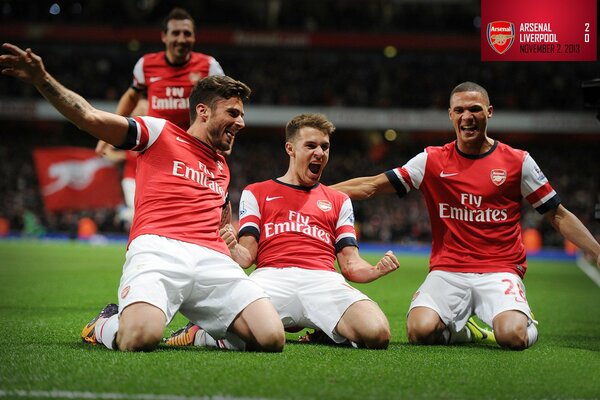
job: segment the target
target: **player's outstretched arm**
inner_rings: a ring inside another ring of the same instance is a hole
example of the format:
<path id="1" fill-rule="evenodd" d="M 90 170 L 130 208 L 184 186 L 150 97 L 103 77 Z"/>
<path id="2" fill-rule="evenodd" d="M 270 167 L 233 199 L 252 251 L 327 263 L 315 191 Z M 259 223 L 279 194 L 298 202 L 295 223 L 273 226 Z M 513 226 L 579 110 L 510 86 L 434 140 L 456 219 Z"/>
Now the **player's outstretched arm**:
<path id="1" fill-rule="evenodd" d="M 0 66 L 4 75 L 15 77 L 27 83 L 34 85 L 37 89 L 58 111 L 79 128 L 104 141 L 117 146 L 122 145 L 125 141 L 128 128 L 128 121 L 123 117 L 96 109 L 89 104 L 83 97 L 66 88 L 57 81 L 46 71 L 41 58 L 29 49 L 24 50 L 14 45 L 6 43 L 1 47 L 10 54 L 0 54 Z"/>
<path id="2" fill-rule="evenodd" d="M 596 262 L 598 268 L 600 268 L 600 245 L 591 233 L 576 216 L 569 211 L 561 204 L 556 209 L 549 211 L 544 215 L 558 232 L 566 239 L 570 241 L 587 254 L 592 255 Z"/>
<path id="3" fill-rule="evenodd" d="M 367 283 L 396 270 L 399 266 L 399 261 L 391 250 L 384 255 L 374 267 L 365 260 L 361 258 L 357 248 L 353 246 L 345 246 L 337 255 L 338 262 L 342 275 L 350 281 L 360 283 Z"/>
<path id="4" fill-rule="evenodd" d="M 385 193 L 391 193 L 396 192 L 394 188 L 385 174 L 386 173 L 381 173 L 380 175 L 355 178 L 332 185 L 330 187 L 347 194 L 352 200 L 361 200 Z"/>

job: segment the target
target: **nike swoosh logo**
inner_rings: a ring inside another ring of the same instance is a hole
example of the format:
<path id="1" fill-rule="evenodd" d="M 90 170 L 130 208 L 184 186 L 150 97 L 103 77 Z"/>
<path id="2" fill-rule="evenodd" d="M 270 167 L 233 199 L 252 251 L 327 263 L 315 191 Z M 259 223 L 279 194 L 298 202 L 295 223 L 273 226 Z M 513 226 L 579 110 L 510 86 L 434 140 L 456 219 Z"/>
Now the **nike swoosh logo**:
<path id="1" fill-rule="evenodd" d="M 283 198 L 283 196 L 277 196 L 271 197 L 267 196 L 266 199 L 267 202 L 278 199 Z"/>
<path id="2" fill-rule="evenodd" d="M 152 83 L 158 81 L 162 79 L 162 77 L 158 76 L 160 77 L 150 77 L 149 82 Z"/>
<path id="3" fill-rule="evenodd" d="M 445 178 L 445 177 L 449 177 L 457 175 L 459 173 L 445 173 L 443 170 L 440 174 L 440 177 Z"/>
<path id="4" fill-rule="evenodd" d="M 188 144 L 190 143 L 182 139 L 178 136 L 176 138 L 177 141 L 187 144 Z"/>

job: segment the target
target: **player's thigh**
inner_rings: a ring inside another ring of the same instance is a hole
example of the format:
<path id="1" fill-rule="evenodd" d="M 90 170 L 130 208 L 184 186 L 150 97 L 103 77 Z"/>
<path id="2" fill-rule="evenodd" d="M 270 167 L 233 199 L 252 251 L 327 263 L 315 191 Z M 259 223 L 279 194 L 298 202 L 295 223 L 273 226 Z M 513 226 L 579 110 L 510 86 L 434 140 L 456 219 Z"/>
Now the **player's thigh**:
<path id="1" fill-rule="evenodd" d="M 158 342 L 162 338 L 166 324 L 166 317 L 162 310 L 150 304 L 141 302 L 137 302 L 129 305 L 122 310 L 119 320 L 119 339 L 129 339 L 133 336 L 147 342 Z"/>
<path id="2" fill-rule="evenodd" d="M 278 314 L 268 298 L 260 298 L 246 306 L 233 321 L 229 330 L 236 334 L 246 341 L 250 340 L 254 340 L 260 343 L 266 340 L 273 335 L 279 335 L 283 336 L 283 327 Z"/>
<path id="3" fill-rule="evenodd" d="M 365 294 L 348 284 L 340 273 L 329 271 L 304 270 L 298 295 L 304 311 L 304 318 L 298 321 L 300 326 L 313 327 L 319 328 L 338 344 L 345 341 L 347 337 L 339 333 L 336 328 L 341 319 L 351 306 L 359 302 L 368 301 L 377 307 Z"/>
<path id="4" fill-rule="evenodd" d="M 502 312 L 495 316 L 492 323 L 493 328 L 496 335 L 505 336 L 510 336 L 516 333 L 524 335 L 527 329 L 529 318 L 523 312 L 515 310 L 508 310 Z"/>
<path id="5" fill-rule="evenodd" d="M 244 271 L 228 256 L 204 247 L 196 246 L 197 260 L 194 269 L 193 287 L 189 295 L 184 300 L 180 309 L 181 313 L 193 322 L 200 326 L 212 336 L 217 339 L 223 338 L 235 318 L 249 305 L 259 299 L 268 297 L 262 289 L 246 275 Z"/>
<path id="6" fill-rule="evenodd" d="M 509 313 L 505 315 L 524 315 L 528 319 L 533 320 L 530 307 L 526 297 L 525 287 L 520 277 L 511 273 L 491 273 L 481 275 L 475 287 L 473 296 L 475 312 L 482 321 L 492 326 L 496 317 L 508 311 L 513 311 L 517 314 Z M 514 318 L 507 318 L 507 322 L 512 321 Z"/>
<path id="7" fill-rule="evenodd" d="M 407 318 L 407 329 L 410 334 L 428 335 L 438 331 L 443 330 L 446 326 L 436 311 L 431 308 L 422 306 L 418 306 L 410 309 Z"/>
<path id="8" fill-rule="evenodd" d="M 409 309 L 408 316 L 409 322 L 413 322 L 412 326 L 427 325 L 437 325 L 437 321 L 434 314 L 431 311 L 435 312 L 443 324 L 457 330 L 462 329 L 471 315 L 472 311 L 471 298 L 472 294 L 471 289 L 471 274 L 454 273 L 443 271 L 432 271 L 427 276 L 425 280 L 413 296 Z"/>
<path id="9" fill-rule="evenodd" d="M 336 331 L 341 335 L 348 338 L 354 336 L 364 337 L 365 336 L 373 337 L 387 334 L 389 337 L 389 323 L 387 317 L 376 303 L 370 300 L 361 300 L 350 305 L 339 321 L 336 327 Z"/>
<path id="10" fill-rule="evenodd" d="M 119 299 L 119 309 L 123 311 L 131 305 L 140 303 L 150 305 L 162 311 L 168 324 L 177 312 L 183 300 L 193 290 L 193 276 L 189 267 L 189 253 L 182 251 L 182 242 L 155 235 L 142 235 L 132 241 L 128 250 L 118 293 Z"/>
<path id="11" fill-rule="evenodd" d="M 279 315 L 282 322 L 286 328 L 291 327 L 310 327 L 314 328 L 314 326 L 306 326 L 303 321 L 305 313 L 300 300 L 297 294 L 299 287 L 298 283 L 302 276 L 304 271 L 299 268 L 274 268 L 266 267 L 264 268 L 259 268 L 250 274 L 250 278 L 264 290 Z"/>

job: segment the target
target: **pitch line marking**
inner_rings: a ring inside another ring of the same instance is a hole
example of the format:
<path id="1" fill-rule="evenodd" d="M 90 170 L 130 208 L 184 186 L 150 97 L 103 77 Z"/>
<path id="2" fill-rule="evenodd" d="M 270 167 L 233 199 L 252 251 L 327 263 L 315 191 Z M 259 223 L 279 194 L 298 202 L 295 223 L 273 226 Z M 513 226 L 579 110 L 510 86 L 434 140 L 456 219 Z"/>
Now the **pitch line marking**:
<path id="1" fill-rule="evenodd" d="M 128 399 L 141 400 L 273 400 L 264 398 L 252 397 L 216 396 L 186 396 L 170 394 L 142 394 L 110 393 L 102 393 L 54 390 L 50 391 L 38 390 L 21 390 L 17 389 L 9 390 L 4 390 L 0 389 L 0 398 L 7 397 L 16 398 L 49 398 L 72 399 L 90 399 L 113 400 L 124 400 Z"/>
<path id="2" fill-rule="evenodd" d="M 596 285 L 600 287 L 600 270 L 595 266 L 591 264 L 587 261 L 583 255 L 578 255 L 576 260 L 576 264 Z"/>

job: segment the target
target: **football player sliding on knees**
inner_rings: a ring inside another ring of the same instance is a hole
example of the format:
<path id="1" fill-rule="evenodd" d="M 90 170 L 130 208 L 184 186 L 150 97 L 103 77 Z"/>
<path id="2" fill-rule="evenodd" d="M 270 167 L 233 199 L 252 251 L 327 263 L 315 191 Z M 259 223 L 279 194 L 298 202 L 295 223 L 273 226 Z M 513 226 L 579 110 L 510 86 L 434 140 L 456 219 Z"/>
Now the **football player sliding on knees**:
<path id="1" fill-rule="evenodd" d="M 246 269 L 255 263 L 257 268 L 250 274 L 250 278 L 266 291 L 275 307 L 285 328 L 291 332 L 303 328 L 312 328 L 316 331 L 304 337 L 304 341 L 380 349 L 387 349 L 390 339 L 390 327 L 386 317 L 378 305 L 364 294 L 350 285 L 346 281 L 366 283 L 385 276 L 399 267 L 399 262 L 390 250 L 373 266 L 359 255 L 351 201 L 347 196 L 320 183 L 320 177 L 328 161 L 330 149 L 330 137 L 336 127 L 322 114 L 304 114 L 295 117 L 286 124 L 285 150 L 289 159 L 289 167 L 285 174 L 277 178 L 248 185 L 242 192 L 239 209 L 240 229 L 237 235 L 231 225 L 226 225 L 221 231 L 221 235 L 231 252 L 232 258 Z M 166 340 L 167 346 L 192 345 L 217 347 L 231 349 L 243 349 L 243 343 L 226 340 L 216 340 L 206 333 L 203 325 L 190 323 Z M 341 274 L 333 266 L 337 258 Z"/>
<path id="2" fill-rule="evenodd" d="M 163 338 L 165 328 L 178 311 L 195 323 L 202 323 L 204 330 L 219 340 L 229 336 L 249 350 L 275 352 L 282 351 L 285 341 L 284 329 L 278 314 L 262 288 L 250 279 L 231 257 L 229 249 L 220 236 L 221 213 L 226 200 L 230 176 L 224 153 L 230 151 L 235 137 L 244 127 L 244 102 L 251 95 L 248 86 L 227 76 L 211 76 L 198 80 L 189 97 L 190 128 L 186 131 L 164 119 L 149 117 L 125 117 L 96 109 L 80 96 L 61 85 L 45 69 L 41 58 L 28 49 L 24 50 L 10 44 L 4 44 L 2 48 L 10 54 L 0 54 L 0 64 L 3 74 L 16 77 L 33 85 L 59 112 L 85 132 L 118 148 L 139 152 L 136 176 L 136 204 L 119 291 L 119 304 L 109 304 L 82 329 L 81 337 L 85 343 L 103 345 L 109 349 L 127 351 L 149 351 L 157 347 Z"/>

